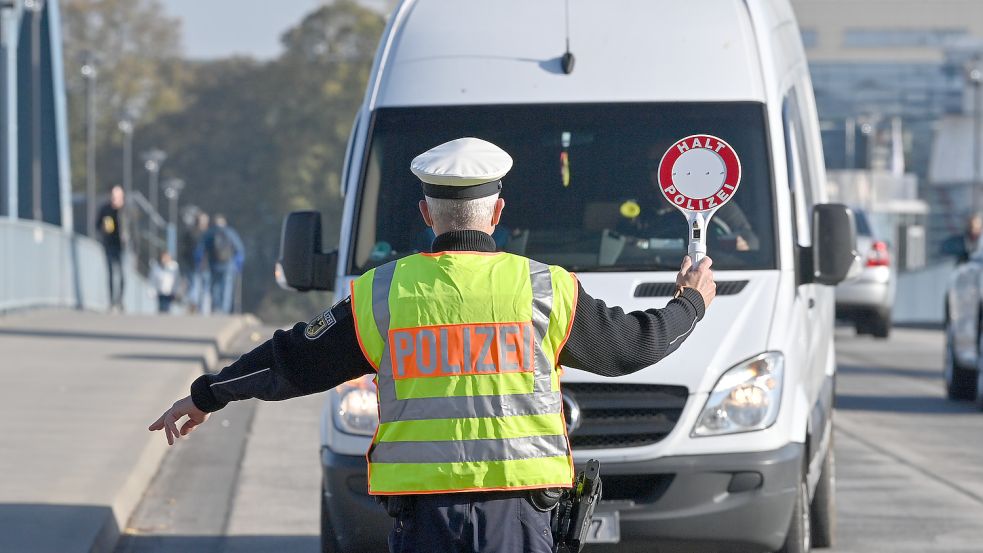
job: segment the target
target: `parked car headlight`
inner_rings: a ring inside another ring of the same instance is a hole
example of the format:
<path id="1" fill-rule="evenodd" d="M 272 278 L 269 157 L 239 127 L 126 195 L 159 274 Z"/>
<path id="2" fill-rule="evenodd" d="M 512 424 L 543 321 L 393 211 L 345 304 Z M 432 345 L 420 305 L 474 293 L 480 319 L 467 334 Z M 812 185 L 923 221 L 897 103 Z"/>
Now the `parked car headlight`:
<path id="1" fill-rule="evenodd" d="M 718 435 L 759 430 L 772 426 L 777 417 L 781 400 L 783 382 L 784 358 L 782 354 L 777 352 L 767 352 L 741 363 L 725 372 L 718 380 L 692 432 L 693 437 Z"/>
<path id="2" fill-rule="evenodd" d="M 349 434 L 358 435 L 373 436 L 379 421 L 377 396 L 370 377 L 366 376 L 345 383 L 335 388 L 338 395 L 334 419 L 336 427 L 341 431 Z"/>

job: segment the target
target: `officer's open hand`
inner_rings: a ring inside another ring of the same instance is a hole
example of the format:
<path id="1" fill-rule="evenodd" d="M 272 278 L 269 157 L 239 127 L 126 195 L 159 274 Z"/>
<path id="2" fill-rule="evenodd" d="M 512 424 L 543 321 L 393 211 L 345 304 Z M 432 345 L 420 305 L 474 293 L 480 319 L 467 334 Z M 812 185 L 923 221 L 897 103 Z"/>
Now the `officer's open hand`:
<path id="1" fill-rule="evenodd" d="M 207 419 L 209 414 L 196 408 L 190 395 L 175 402 L 162 416 L 149 426 L 150 431 L 164 430 L 168 444 L 172 445 L 179 436 L 184 436 L 188 434 Z M 186 415 L 189 419 L 178 429 L 177 423 Z"/>
<path id="2" fill-rule="evenodd" d="M 703 297 L 705 307 L 709 307 L 716 294 L 716 284 L 711 270 L 712 260 L 710 257 L 704 257 L 697 267 L 693 267 L 690 256 L 685 256 L 682 263 L 681 268 L 676 280 L 677 287 L 688 287 L 697 290 Z"/>

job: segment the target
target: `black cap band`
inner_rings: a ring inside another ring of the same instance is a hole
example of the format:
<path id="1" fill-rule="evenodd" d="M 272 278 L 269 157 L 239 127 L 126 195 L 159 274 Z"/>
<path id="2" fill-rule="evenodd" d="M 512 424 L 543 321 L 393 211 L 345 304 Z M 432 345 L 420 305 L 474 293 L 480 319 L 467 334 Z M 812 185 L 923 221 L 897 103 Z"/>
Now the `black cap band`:
<path id="1" fill-rule="evenodd" d="M 502 189 L 502 180 L 496 180 L 471 186 L 449 186 L 439 185 L 423 182 L 422 185 L 424 195 L 428 197 L 439 199 L 454 199 L 467 200 L 480 198 L 490 196 L 499 193 Z"/>

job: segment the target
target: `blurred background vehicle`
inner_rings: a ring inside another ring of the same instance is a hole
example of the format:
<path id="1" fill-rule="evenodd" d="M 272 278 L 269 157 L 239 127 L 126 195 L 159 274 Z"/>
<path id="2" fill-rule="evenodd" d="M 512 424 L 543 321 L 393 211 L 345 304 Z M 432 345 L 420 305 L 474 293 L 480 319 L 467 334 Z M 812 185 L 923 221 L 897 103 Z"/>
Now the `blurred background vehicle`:
<path id="1" fill-rule="evenodd" d="M 878 338 L 885 338 L 889 336 L 892 323 L 892 307 L 894 303 L 896 286 L 896 276 L 889 244 L 875 233 L 864 210 L 854 208 L 857 231 L 857 250 L 862 256 L 863 269 L 857 277 L 840 283 L 836 288 L 836 318 L 851 321 L 858 334 L 868 334 Z"/>
<path id="2" fill-rule="evenodd" d="M 946 391 L 949 398 L 957 400 L 975 400 L 983 410 L 983 384 L 980 367 L 983 356 L 981 352 L 983 345 L 983 295 L 981 291 L 983 287 L 983 251 L 977 248 L 973 253 L 968 254 L 968 259 L 958 264 L 951 275 L 946 290 L 944 312 L 945 345 L 943 370 Z M 958 256 L 959 252 L 943 250 L 948 254 Z"/>

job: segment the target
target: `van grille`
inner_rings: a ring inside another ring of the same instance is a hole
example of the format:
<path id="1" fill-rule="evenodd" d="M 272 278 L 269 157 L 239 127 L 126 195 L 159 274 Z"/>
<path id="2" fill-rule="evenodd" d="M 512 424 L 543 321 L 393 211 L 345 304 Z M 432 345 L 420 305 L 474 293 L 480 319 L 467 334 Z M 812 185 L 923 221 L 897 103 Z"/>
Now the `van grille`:
<path id="1" fill-rule="evenodd" d="M 566 400 L 564 414 L 569 428 L 571 416 L 571 402 L 580 408 L 580 422 L 569 434 L 573 449 L 591 449 L 645 446 L 658 442 L 671 432 L 678 420 L 688 397 L 688 389 L 682 386 L 603 383 L 563 383 L 562 390 Z"/>
<path id="2" fill-rule="evenodd" d="M 640 284 L 635 288 L 634 297 L 670 297 L 675 294 L 676 286 L 674 282 L 649 282 Z M 717 282 L 716 296 L 736 295 L 741 292 L 748 284 L 748 280 L 739 280 L 737 281 L 721 281 Z"/>

